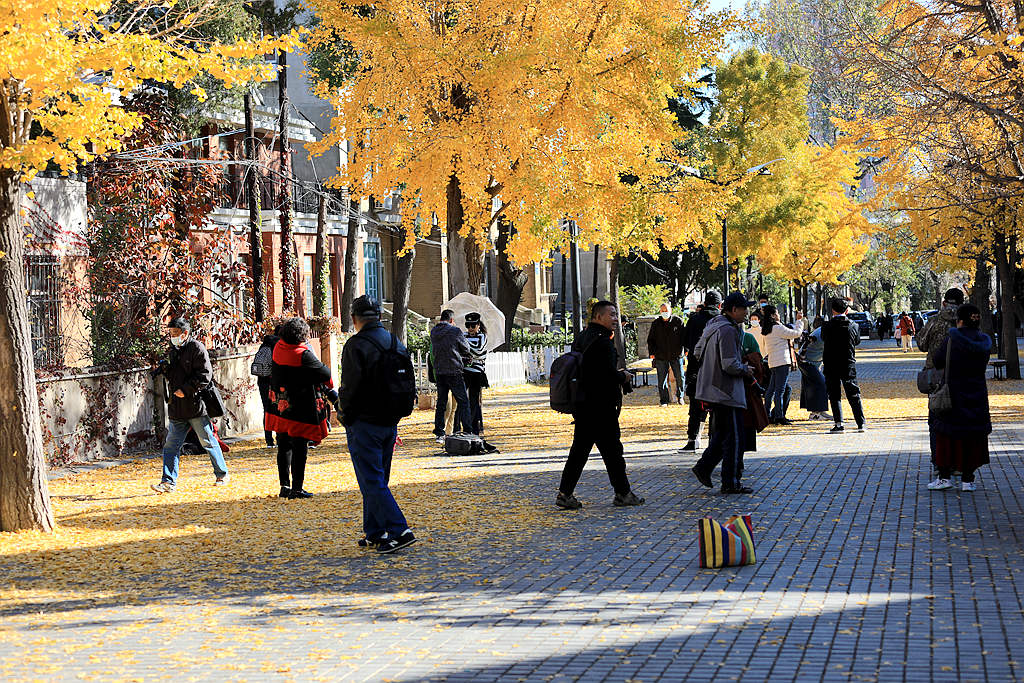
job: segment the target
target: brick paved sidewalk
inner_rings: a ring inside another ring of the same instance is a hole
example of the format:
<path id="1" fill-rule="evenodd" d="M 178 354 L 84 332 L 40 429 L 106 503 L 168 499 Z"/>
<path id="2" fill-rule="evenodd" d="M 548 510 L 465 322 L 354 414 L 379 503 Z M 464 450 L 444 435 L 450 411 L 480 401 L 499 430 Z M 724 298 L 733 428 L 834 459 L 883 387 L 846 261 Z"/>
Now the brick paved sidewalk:
<path id="1" fill-rule="evenodd" d="M 1020 422 L 1000 424 L 992 438 L 992 465 L 981 470 L 977 493 L 929 493 L 926 422 L 895 417 L 873 422 L 869 433 L 828 436 L 820 425 L 805 422 L 760 436 L 760 451 L 747 457 L 745 480 L 757 489 L 753 496 L 723 497 L 700 487 L 689 471 L 695 456 L 680 453 L 678 435 L 650 434 L 626 442 L 633 487 L 649 500 L 641 509 L 617 509 L 599 458 L 595 454 L 576 492 L 586 505 L 580 513 L 559 512 L 551 506 L 565 450 L 530 446 L 526 439 L 497 456 L 436 461 L 464 475 L 476 466 L 493 473 L 436 491 L 436 505 L 467 494 L 487 517 L 489 486 L 510 485 L 514 499 L 553 521 L 541 531 L 509 529 L 506 534 L 433 536 L 400 557 L 315 557 L 274 566 L 280 577 L 277 591 L 246 591 L 244 566 L 218 589 L 181 587 L 157 598 L 62 602 L 60 594 L 40 604 L 0 605 L 0 675 L 1 679 L 338 680 L 472 680 L 915 681 L 1024 680 L 1024 534 L 1021 530 L 1024 433 Z M 694 522 L 705 513 L 721 518 L 742 511 L 753 515 L 759 563 L 752 567 L 704 571 L 697 566 Z M 862 362 L 862 376 L 911 378 L 918 360 L 889 358 Z M 337 570 L 338 585 L 308 578 Z M 531 397 L 518 395 L 516 405 L 531 406 Z"/>

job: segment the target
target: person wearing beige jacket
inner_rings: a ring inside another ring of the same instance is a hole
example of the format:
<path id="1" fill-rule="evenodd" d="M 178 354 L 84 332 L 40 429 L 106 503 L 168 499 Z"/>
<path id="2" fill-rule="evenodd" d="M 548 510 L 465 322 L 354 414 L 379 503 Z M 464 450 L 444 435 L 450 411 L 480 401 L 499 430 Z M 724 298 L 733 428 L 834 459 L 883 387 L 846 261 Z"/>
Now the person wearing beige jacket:
<path id="1" fill-rule="evenodd" d="M 765 407 L 771 423 L 787 425 L 792 423 L 785 417 L 784 404 L 784 396 L 793 359 L 791 347 L 792 341 L 800 337 L 801 332 L 782 324 L 776 307 L 768 304 L 762 311 L 761 331 L 764 341 L 762 349 L 770 369 L 770 374 L 765 401 Z"/>

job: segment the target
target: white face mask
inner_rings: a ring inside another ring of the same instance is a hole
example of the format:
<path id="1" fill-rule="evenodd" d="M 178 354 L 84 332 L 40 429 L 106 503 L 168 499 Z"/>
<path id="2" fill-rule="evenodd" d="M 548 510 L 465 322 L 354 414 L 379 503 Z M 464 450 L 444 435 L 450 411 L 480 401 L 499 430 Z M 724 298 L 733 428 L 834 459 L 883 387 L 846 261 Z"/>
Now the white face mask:
<path id="1" fill-rule="evenodd" d="M 170 341 L 174 346 L 179 347 L 185 343 L 188 338 L 188 334 L 184 334 L 178 337 L 170 337 Z"/>
<path id="2" fill-rule="evenodd" d="M 669 311 L 662 311 L 660 314 L 663 319 L 668 320 L 671 316 L 671 312 Z"/>

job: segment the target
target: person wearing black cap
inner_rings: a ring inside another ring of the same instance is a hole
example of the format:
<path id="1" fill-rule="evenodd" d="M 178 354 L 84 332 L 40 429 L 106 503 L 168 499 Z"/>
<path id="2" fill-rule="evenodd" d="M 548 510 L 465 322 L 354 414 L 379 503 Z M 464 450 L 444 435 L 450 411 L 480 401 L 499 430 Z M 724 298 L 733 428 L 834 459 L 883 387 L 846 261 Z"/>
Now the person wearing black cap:
<path id="1" fill-rule="evenodd" d="M 482 404 L 482 390 L 489 386 L 486 373 L 487 343 L 487 331 L 479 312 L 470 312 L 465 315 L 466 338 L 471 354 L 470 358 L 465 365 L 464 376 L 469 398 L 470 422 L 471 427 L 466 430 L 478 435 L 483 435 Z"/>
<path id="2" fill-rule="evenodd" d="M 397 439 L 397 423 L 411 411 L 416 388 L 407 399 L 408 405 L 399 405 L 391 391 L 393 385 L 387 373 L 394 370 L 397 357 L 408 361 L 408 351 L 402 343 L 381 325 L 379 302 L 364 294 L 353 301 L 352 320 L 356 333 L 344 345 L 342 356 L 341 385 L 338 402 L 340 421 L 345 428 L 348 447 L 363 501 L 363 526 L 365 535 L 359 542 L 360 547 L 373 547 L 380 553 L 391 553 L 414 543 L 416 539 L 389 488 L 389 482 L 394 449 Z M 410 363 L 408 369 L 410 379 L 412 371 Z"/>
<path id="3" fill-rule="evenodd" d="M 708 324 L 694 349 L 694 354 L 700 363 L 695 390 L 696 400 L 708 403 L 713 413 L 713 427 L 709 445 L 692 469 L 700 484 L 710 488 L 712 484 L 711 475 L 718 463 L 722 463 L 722 476 L 721 493 L 726 494 L 752 493 L 752 489 L 742 485 L 744 439 L 743 422 L 747 405 L 745 379 L 753 376 L 753 369 L 743 362 L 742 340 L 744 332 L 741 327 L 747 316 L 747 311 L 754 303 L 737 291 L 727 296 L 722 305 L 722 314 Z"/>
<path id="4" fill-rule="evenodd" d="M 823 368 L 829 400 L 833 410 L 834 426 L 829 432 L 834 433 L 841 433 L 845 430 L 843 421 L 841 389 L 845 391 L 852 410 L 858 431 L 865 431 L 865 420 L 859 387 L 856 380 L 856 347 L 860 342 L 860 333 L 858 325 L 850 322 L 846 314 L 849 306 L 845 299 L 836 297 L 831 300 L 832 318 L 823 325 L 821 335 L 823 346 Z"/>
<path id="5" fill-rule="evenodd" d="M 208 353 L 204 345 L 190 334 L 191 327 L 188 321 L 181 317 L 176 317 L 166 325 L 171 345 L 167 360 L 158 367 L 164 376 L 169 394 L 167 401 L 168 431 L 163 450 L 163 470 L 161 482 L 150 487 L 158 493 L 169 493 L 175 489 L 178 472 L 180 453 L 190 428 L 196 433 L 200 443 L 209 454 L 215 474 L 215 485 L 228 484 L 228 473 L 224 457 L 200 393 L 212 383 L 213 373 Z"/>
<path id="6" fill-rule="evenodd" d="M 696 346 L 709 322 L 717 316 L 722 306 L 722 295 L 714 289 L 705 293 L 704 308 L 689 316 L 683 334 L 683 345 L 687 358 L 685 389 L 689 402 L 687 436 L 688 442 L 683 446 L 683 451 L 697 451 L 700 447 L 699 435 L 702 425 L 708 414 L 699 400 L 695 400 L 696 381 L 700 363 L 693 353 Z"/>

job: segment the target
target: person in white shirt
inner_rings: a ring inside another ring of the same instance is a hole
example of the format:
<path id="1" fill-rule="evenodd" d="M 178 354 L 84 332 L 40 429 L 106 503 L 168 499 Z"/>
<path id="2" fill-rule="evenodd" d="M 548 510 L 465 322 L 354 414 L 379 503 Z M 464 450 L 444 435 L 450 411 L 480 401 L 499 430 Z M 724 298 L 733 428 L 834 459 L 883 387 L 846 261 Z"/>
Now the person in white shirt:
<path id="1" fill-rule="evenodd" d="M 789 372 L 793 363 L 792 348 L 792 341 L 800 337 L 801 333 L 781 323 L 776 307 L 769 304 L 762 311 L 761 331 L 764 339 L 762 350 L 770 369 L 770 374 L 765 401 L 765 407 L 771 423 L 784 425 L 793 424 L 785 417 L 784 396 L 788 381 Z"/>

